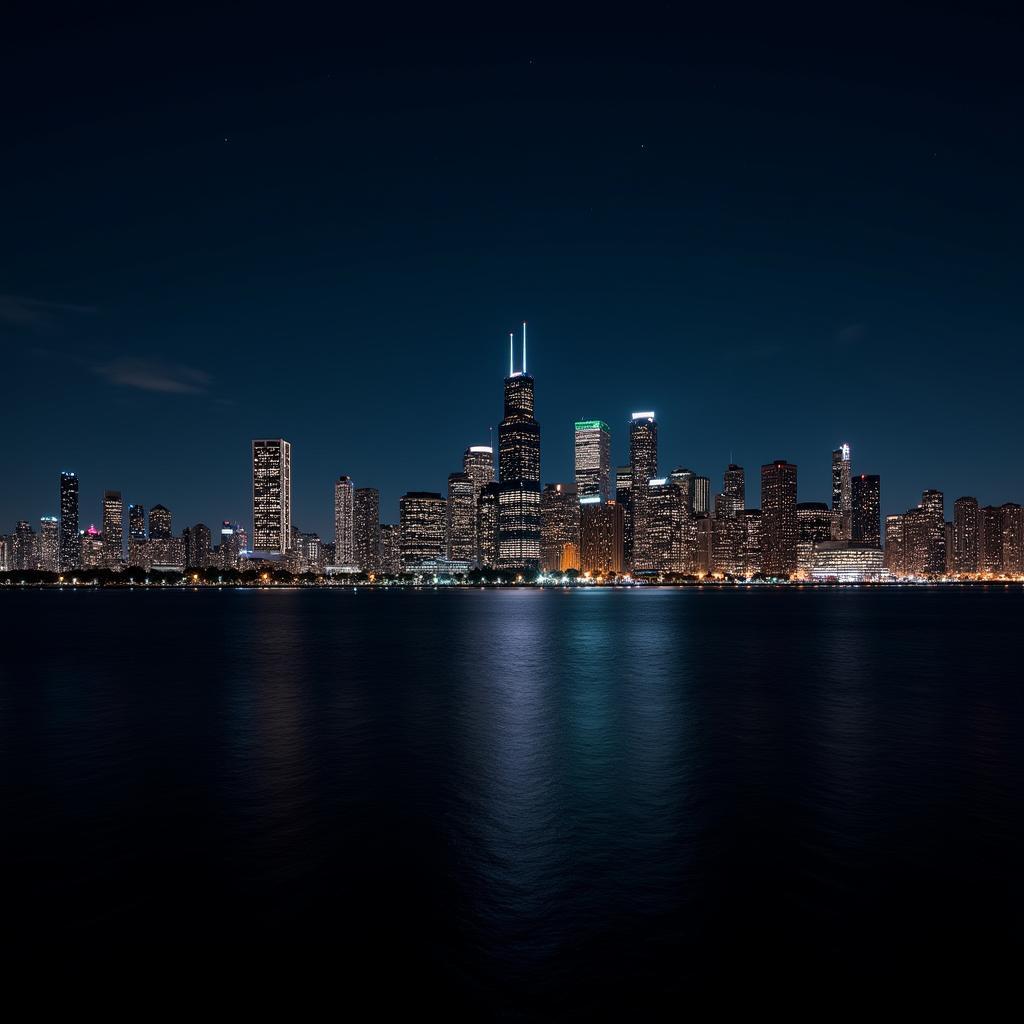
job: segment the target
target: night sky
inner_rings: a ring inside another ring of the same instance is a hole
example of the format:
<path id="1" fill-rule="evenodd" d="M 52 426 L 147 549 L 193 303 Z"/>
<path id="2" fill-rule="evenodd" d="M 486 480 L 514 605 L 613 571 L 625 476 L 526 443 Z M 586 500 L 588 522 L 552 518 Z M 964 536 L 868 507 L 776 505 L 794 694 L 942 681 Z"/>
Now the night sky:
<path id="1" fill-rule="evenodd" d="M 0 532 L 58 510 L 58 472 L 72 468 L 82 479 L 82 527 L 100 519 L 102 490 L 120 488 L 126 501 L 172 508 L 175 531 L 192 522 L 251 521 L 249 440 L 280 435 L 294 443 L 294 523 L 330 539 L 334 477 L 381 488 L 383 520 L 393 522 L 404 490 L 444 490 L 467 444 L 486 443 L 500 416 L 508 331 L 529 320 L 545 482 L 572 479 L 572 421 L 599 417 L 612 424 L 613 462 L 625 463 L 629 412 L 654 408 L 660 423 L 661 469 L 686 465 L 720 483 L 729 458 L 747 467 L 749 505 L 758 503 L 760 464 L 781 457 L 798 463 L 801 501 L 829 498 L 831 449 L 850 442 L 856 471 L 881 473 L 883 512 L 902 511 L 928 487 L 981 502 L 1024 501 L 1024 460 L 1020 456 L 1024 148 L 1020 27 L 1005 16 L 852 6 L 752 15 L 732 6 L 720 23 L 633 4 L 612 23 L 591 12 L 560 23 L 542 8 L 504 7 L 509 23 L 482 23 L 483 8 L 461 20 L 414 23 L 393 7 L 384 23 L 324 19 L 293 7 L 144 15 L 6 23 L 1 37 L 0 295 L 5 453 L 0 478 Z"/>

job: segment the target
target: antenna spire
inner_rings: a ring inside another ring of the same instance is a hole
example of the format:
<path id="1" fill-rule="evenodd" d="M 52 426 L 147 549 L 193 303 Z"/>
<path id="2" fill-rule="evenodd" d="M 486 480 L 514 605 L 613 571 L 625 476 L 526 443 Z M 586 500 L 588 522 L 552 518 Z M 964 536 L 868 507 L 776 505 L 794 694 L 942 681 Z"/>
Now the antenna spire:
<path id="1" fill-rule="evenodd" d="M 511 377 L 514 373 L 513 357 L 514 349 L 514 336 L 511 331 L 509 335 L 510 341 L 510 367 L 509 376 Z"/>
<path id="2" fill-rule="evenodd" d="M 523 336 L 522 340 L 523 360 L 523 373 L 526 373 L 526 324 L 525 320 L 522 324 Z"/>

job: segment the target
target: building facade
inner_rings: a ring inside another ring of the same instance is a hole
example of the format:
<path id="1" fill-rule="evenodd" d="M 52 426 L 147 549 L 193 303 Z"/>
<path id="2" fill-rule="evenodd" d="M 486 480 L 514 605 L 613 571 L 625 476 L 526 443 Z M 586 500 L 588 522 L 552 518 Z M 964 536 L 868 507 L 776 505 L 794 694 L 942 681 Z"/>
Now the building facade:
<path id="1" fill-rule="evenodd" d="M 849 444 L 843 443 L 832 454 L 832 510 L 838 514 L 840 535 L 838 539 L 849 540 L 852 534 L 852 490 L 851 467 L 851 450 Z"/>
<path id="2" fill-rule="evenodd" d="M 400 554 L 402 569 L 412 570 L 421 563 L 445 558 L 446 522 L 446 499 L 438 492 L 407 492 L 400 500 Z"/>
<path id="3" fill-rule="evenodd" d="M 880 476 L 861 474 L 852 478 L 851 498 L 852 502 L 851 519 L 851 539 L 856 543 L 881 547 Z"/>
<path id="4" fill-rule="evenodd" d="M 446 542 L 447 558 L 451 561 L 460 562 L 475 565 L 477 557 L 477 546 L 476 485 L 472 477 L 466 472 L 449 474 L 446 516 Z"/>
<path id="5" fill-rule="evenodd" d="M 557 572 L 566 568 L 566 547 L 570 545 L 578 552 L 580 544 L 580 504 L 577 484 L 563 483 L 552 483 L 545 486 L 541 496 L 541 569 L 546 572 Z"/>
<path id="6" fill-rule="evenodd" d="M 292 455 L 291 444 L 285 440 L 279 439 L 260 439 L 252 441 L 253 493 L 253 548 L 255 552 L 283 554 L 287 552 L 292 536 L 292 518 L 291 475 Z"/>
<path id="7" fill-rule="evenodd" d="M 658 426 L 653 410 L 632 413 L 630 425 L 630 453 L 631 483 L 630 488 L 632 536 L 630 546 L 632 554 L 632 569 L 637 572 L 653 571 L 655 567 L 650 542 L 648 496 L 650 481 L 658 478 Z"/>
<path id="8" fill-rule="evenodd" d="M 787 578 L 797 571 L 797 544 L 799 533 L 797 514 L 797 466 L 784 460 L 777 460 L 761 467 L 761 510 L 760 537 L 762 553 L 762 571 L 766 576 L 781 579 Z"/>
<path id="9" fill-rule="evenodd" d="M 574 445 L 575 463 L 575 483 L 579 497 L 597 495 L 604 501 L 611 499 L 611 442 L 610 429 L 605 422 L 598 420 L 582 420 L 575 423 Z"/>
<path id="10" fill-rule="evenodd" d="M 352 479 L 346 475 L 342 475 L 335 481 L 334 496 L 334 524 L 335 564 L 341 566 L 356 566 L 354 535 L 354 485 Z"/>
<path id="11" fill-rule="evenodd" d="M 60 475 L 60 571 L 67 572 L 77 568 L 80 562 L 81 550 L 79 535 L 79 482 L 76 473 L 64 471 Z"/>
<path id="12" fill-rule="evenodd" d="M 354 563 L 359 570 L 368 574 L 377 573 L 380 568 L 380 502 L 378 489 L 370 487 L 364 487 L 353 490 L 353 543 Z"/>

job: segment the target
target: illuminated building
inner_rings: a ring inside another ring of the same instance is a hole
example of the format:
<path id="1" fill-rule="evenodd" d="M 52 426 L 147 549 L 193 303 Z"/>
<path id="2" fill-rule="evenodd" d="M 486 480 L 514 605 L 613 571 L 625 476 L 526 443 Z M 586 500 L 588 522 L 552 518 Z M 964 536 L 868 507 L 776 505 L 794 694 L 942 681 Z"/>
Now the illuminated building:
<path id="1" fill-rule="evenodd" d="M 711 575 L 714 571 L 714 533 L 715 521 L 713 517 L 706 514 L 694 515 L 694 543 L 691 564 L 693 573 L 698 576 Z"/>
<path id="2" fill-rule="evenodd" d="M 634 571 L 652 571 L 655 567 L 649 543 L 648 498 L 649 481 L 657 478 L 657 461 L 658 455 L 657 424 L 653 410 L 632 413 L 630 428 L 630 441 L 632 536 L 632 567 Z"/>
<path id="3" fill-rule="evenodd" d="M 621 574 L 624 570 L 624 536 L 625 532 L 624 509 L 618 501 L 602 501 L 599 495 L 589 495 L 579 499 L 579 533 L 580 539 L 578 568 L 584 573 L 606 576 L 612 573 Z M 564 565 L 559 568 L 567 569 L 573 566 Z"/>
<path id="4" fill-rule="evenodd" d="M 1002 546 L 1001 571 L 1003 575 L 1018 575 L 1024 572 L 1024 510 L 1018 503 L 1005 503 L 1000 508 L 1000 517 L 1002 537 Z"/>
<path id="5" fill-rule="evenodd" d="M 335 481 L 334 498 L 334 523 L 335 565 L 344 566 L 355 566 L 354 533 L 354 487 L 352 479 L 343 474 Z"/>
<path id="6" fill-rule="evenodd" d="M 146 533 L 145 510 L 144 506 L 137 504 L 130 504 L 128 510 L 129 536 L 129 542 L 133 541 L 144 541 L 146 538 Z"/>
<path id="7" fill-rule="evenodd" d="M 321 573 L 324 569 L 323 548 L 319 535 L 314 532 L 301 532 L 296 535 L 296 547 L 300 560 L 301 572 Z"/>
<path id="8" fill-rule="evenodd" d="M 707 515 L 711 512 L 710 496 L 711 492 L 709 478 L 695 475 L 692 482 L 692 500 L 693 512 L 697 515 Z"/>
<path id="9" fill-rule="evenodd" d="M 79 537 L 79 482 L 75 473 L 65 471 L 60 474 L 60 552 L 59 567 L 62 572 L 71 571 L 80 564 L 81 548 Z"/>
<path id="10" fill-rule="evenodd" d="M 678 467 L 670 473 L 668 477 L 669 481 L 679 487 L 687 507 L 688 511 L 693 512 L 693 492 L 694 482 L 696 475 L 693 471 L 683 467 Z"/>
<path id="11" fill-rule="evenodd" d="M 212 535 L 210 530 L 205 524 L 199 523 L 185 531 L 185 560 L 187 568 L 202 569 L 208 567 L 212 561 Z"/>
<path id="12" fill-rule="evenodd" d="M 291 444 L 283 439 L 260 439 L 252 441 L 253 489 L 253 547 L 256 552 L 285 554 L 291 541 L 292 531 L 291 471 Z"/>
<path id="13" fill-rule="evenodd" d="M 186 563 L 184 538 L 169 537 L 151 538 L 146 544 L 147 552 L 147 568 L 160 571 L 183 571 Z"/>
<path id="14" fill-rule="evenodd" d="M 649 563 L 649 571 L 680 574 L 686 572 L 685 525 L 689 515 L 682 490 L 667 478 L 655 478 L 647 482 L 647 536 Z"/>
<path id="15" fill-rule="evenodd" d="M 354 489 L 353 504 L 353 542 L 354 564 L 362 571 L 369 574 L 376 573 L 380 567 L 380 532 L 379 491 L 371 486 Z"/>
<path id="16" fill-rule="evenodd" d="M 890 574 L 884 563 L 884 555 L 880 545 L 841 541 L 825 541 L 815 545 L 811 575 L 815 580 L 832 580 L 843 583 L 855 583 L 886 580 Z"/>
<path id="17" fill-rule="evenodd" d="M 29 571 L 36 569 L 36 534 L 28 521 L 19 521 L 12 536 L 12 568 L 17 571 Z"/>
<path id="18" fill-rule="evenodd" d="M 446 501 L 441 494 L 433 492 L 407 492 L 400 500 L 400 553 L 402 568 L 408 570 L 430 560 L 441 559 L 445 557 Z"/>
<path id="19" fill-rule="evenodd" d="M 797 504 L 796 511 L 798 530 L 798 540 L 804 542 L 820 543 L 838 539 L 834 530 L 834 525 L 837 517 L 831 512 L 827 504 L 816 502 L 803 502 Z"/>
<path id="20" fill-rule="evenodd" d="M 761 526 L 760 535 L 762 554 L 762 571 L 769 578 L 787 578 L 797 570 L 796 547 L 798 538 L 797 499 L 797 466 L 784 460 L 777 460 L 761 467 Z"/>
<path id="21" fill-rule="evenodd" d="M 852 478 L 851 538 L 854 542 L 881 547 L 880 488 L 880 476 L 861 474 Z"/>
<path id="22" fill-rule="evenodd" d="M 730 463 L 724 474 L 723 485 L 723 494 L 726 500 L 727 515 L 735 516 L 745 508 L 745 473 L 743 467 Z"/>
<path id="23" fill-rule="evenodd" d="M 947 520 L 944 525 L 945 575 L 951 575 L 955 573 L 954 558 L 954 534 L 953 523 Z"/>
<path id="24" fill-rule="evenodd" d="M 379 571 L 385 575 L 391 577 L 397 576 L 402 570 L 400 540 L 400 528 L 398 524 L 380 524 Z"/>
<path id="25" fill-rule="evenodd" d="M 737 516 L 743 526 L 743 536 L 741 544 L 741 575 L 745 578 L 751 578 L 762 571 L 760 535 L 761 509 L 757 508 L 747 508 Z"/>
<path id="26" fill-rule="evenodd" d="M 999 508 L 991 505 L 979 509 L 978 517 L 979 549 L 979 572 L 988 575 L 1000 575 L 1002 564 L 1002 521 Z"/>
<path id="27" fill-rule="evenodd" d="M 159 504 L 152 507 L 149 514 L 149 537 L 153 540 L 168 540 L 173 538 L 171 512 L 164 506 Z"/>
<path id="28" fill-rule="evenodd" d="M 904 516 L 899 514 L 886 516 L 885 527 L 884 564 L 893 576 L 902 578 L 909 575 L 906 545 Z"/>
<path id="29" fill-rule="evenodd" d="M 463 460 L 463 472 L 470 477 L 474 484 L 476 500 L 486 485 L 495 481 L 493 450 L 491 446 L 475 445 L 467 448 L 464 453 Z"/>
<path id="30" fill-rule="evenodd" d="M 735 498 L 723 493 L 721 497 L 722 515 L 717 514 L 711 520 L 711 547 L 710 570 L 713 574 L 729 576 L 745 576 L 743 552 L 745 534 L 745 528 L 741 517 L 742 509 L 735 511 Z"/>
<path id="31" fill-rule="evenodd" d="M 240 568 L 243 553 L 245 549 L 242 530 L 238 524 L 223 520 L 220 535 L 220 542 L 218 552 L 221 567 L 228 570 Z"/>
<path id="32" fill-rule="evenodd" d="M 57 517 L 40 517 L 40 531 L 36 543 L 35 559 L 37 568 L 42 571 L 56 573 L 59 566 L 59 522 Z"/>
<path id="33" fill-rule="evenodd" d="M 611 445 L 610 430 L 607 424 L 599 420 L 583 420 L 575 422 L 575 483 L 580 498 L 597 494 L 604 501 L 610 500 Z"/>
<path id="34" fill-rule="evenodd" d="M 124 510 L 121 492 L 117 491 L 106 491 L 104 496 L 103 513 L 103 531 L 104 551 L 103 566 L 110 569 L 118 569 L 122 568 L 124 556 L 123 531 Z"/>
<path id="35" fill-rule="evenodd" d="M 952 567 L 954 572 L 960 574 L 973 574 L 979 572 L 979 506 L 976 498 L 968 496 L 957 498 L 954 504 L 953 535 L 953 552 Z"/>
<path id="36" fill-rule="evenodd" d="M 623 508 L 624 530 L 624 563 L 627 568 L 632 565 L 633 556 L 632 549 L 633 528 L 632 521 L 632 469 L 629 465 L 617 467 L 615 477 L 615 501 Z"/>
<path id="37" fill-rule="evenodd" d="M 482 489 L 478 500 L 477 511 L 478 562 L 481 566 L 497 568 L 499 560 L 499 520 L 500 484 L 492 481 Z"/>
<path id="38" fill-rule="evenodd" d="M 448 478 L 448 490 L 446 516 L 446 536 L 447 560 L 454 562 L 463 562 L 469 565 L 475 564 L 477 555 L 476 488 L 473 480 L 466 472 L 450 474 Z"/>
<path id="39" fill-rule="evenodd" d="M 79 566 L 83 568 L 98 568 L 103 564 L 105 548 L 103 534 L 94 525 L 90 524 L 89 528 L 80 534 L 80 543 Z"/>
<path id="40" fill-rule="evenodd" d="M 923 567 L 923 575 L 932 576 L 940 576 L 944 574 L 946 561 L 945 554 L 945 526 L 944 501 L 942 492 L 935 490 L 925 490 L 922 495 L 921 508 L 925 514 L 927 523 Z"/>
<path id="41" fill-rule="evenodd" d="M 558 570 L 562 572 L 566 572 L 570 570 L 580 570 L 581 562 L 580 546 L 570 543 L 565 545 L 562 550 L 562 557 L 559 565 Z"/>
<path id="42" fill-rule="evenodd" d="M 0 572 L 8 572 L 11 568 L 11 541 L 9 537 L 5 535 L 0 535 Z"/>
<path id="43" fill-rule="evenodd" d="M 522 371 L 514 371 L 512 351 L 512 338 L 510 334 L 510 374 L 504 385 L 504 417 L 499 426 L 499 541 L 498 562 L 502 568 L 537 569 L 540 565 L 541 518 L 540 513 L 540 428 L 534 416 L 534 379 L 526 371 L 526 323 L 523 326 Z"/>
<path id="44" fill-rule="evenodd" d="M 580 510 L 577 485 L 566 483 L 552 483 L 545 486 L 541 496 L 541 569 L 546 572 L 553 572 L 562 568 L 565 545 L 574 545 L 578 551 L 580 543 Z"/>
<path id="45" fill-rule="evenodd" d="M 845 443 L 832 452 L 832 509 L 839 514 L 840 526 L 840 540 L 850 540 L 852 533 L 852 495 L 850 446 Z"/>

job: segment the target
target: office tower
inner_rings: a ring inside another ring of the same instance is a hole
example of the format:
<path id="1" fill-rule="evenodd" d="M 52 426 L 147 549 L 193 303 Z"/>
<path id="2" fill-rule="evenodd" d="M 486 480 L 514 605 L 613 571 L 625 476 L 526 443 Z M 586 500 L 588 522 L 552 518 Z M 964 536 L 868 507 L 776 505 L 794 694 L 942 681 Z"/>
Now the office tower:
<path id="1" fill-rule="evenodd" d="M 796 510 L 798 529 L 798 541 L 819 543 L 833 540 L 833 515 L 827 504 L 816 502 L 797 503 Z"/>
<path id="2" fill-rule="evenodd" d="M 446 515 L 446 539 L 447 557 L 453 561 L 475 563 L 477 558 L 476 485 L 468 473 L 449 473 Z"/>
<path id="3" fill-rule="evenodd" d="M 65 572 L 72 570 L 80 564 L 81 548 L 79 537 L 79 482 L 75 473 L 65 471 L 60 474 L 60 571 Z"/>
<path id="4" fill-rule="evenodd" d="M 19 521 L 12 537 L 12 568 L 16 571 L 30 571 L 36 569 L 36 534 L 28 521 Z"/>
<path id="5" fill-rule="evenodd" d="M 1018 503 L 1004 503 L 1000 508 L 1000 515 L 1002 542 L 1001 574 L 1005 576 L 1016 576 L 1024 572 L 1024 510 Z"/>
<path id="6" fill-rule="evenodd" d="M 726 500 L 727 514 L 734 516 L 745 508 L 745 473 L 743 467 L 730 463 L 724 474 L 723 494 Z"/>
<path id="7" fill-rule="evenodd" d="M 973 574 L 979 572 L 979 506 L 975 497 L 965 496 L 957 499 L 954 503 L 953 536 L 953 551 L 952 568 L 956 574 Z"/>
<path id="8" fill-rule="evenodd" d="M 623 505 L 616 500 L 602 501 L 599 495 L 590 495 L 579 499 L 580 526 L 579 570 L 594 576 L 606 576 L 610 574 L 620 574 L 625 570 L 624 553 L 625 521 Z"/>
<path id="9" fill-rule="evenodd" d="M 8 572 L 11 568 L 11 539 L 6 535 L 0 535 L 0 572 Z"/>
<path id="10" fill-rule="evenodd" d="M 954 539 L 954 529 L 952 521 L 947 520 L 944 524 L 944 540 L 945 560 L 944 571 L 946 575 L 951 575 L 955 574 Z"/>
<path id="11" fill-rule="evenodd" d="M 648 505 L 647 501 L 649 482 L 657 477 L 657 424 L 653 410 L 632 413 L 630 428 L 630 447 L 632 522 L 632 568 L 637 571 L 651 571 L 654 567 L 648 537 Z"/>
<path id="12" fill-rule="evenodd" d="M 129 536 L 129 544 L 132 541 L 144 541 L 146 538 L 146 525 L 145 510 L 144 506 L 137 504 L 130 504 L 128 510 Z"/>
<path id="13" fill-rule="evenodd" d="M 1000 575 L 1002 564 L 1002 516 L 999 508 L 991 505 L 980 509 L 978 514 L 979 536 L 979 571 L 986 575 Z"/>
<path id="14" fill-rule="evenodd" d="M 283 439 L 259 439 L 252 441 L 253 488 L 253 547 L 256 552 L 285 554 L 291 541 L 292 528 L 291 469 L 292 457 L 291 444 Z"/>
<path id="15" fill-rule="evenodd" d="M 121 569 L 124 558 L 123 531 L 124 510 L 121 491 L 106 491 L 104 496 L 103 515 L 104 567 L 111 569 Z"/>
<path id="16" fill-rule="evenodd" d="M 903 531 L 904 559 L 906 575 L 920 578 L 935 574 L 935 562 L 933 536 L 935 524 L 931 520 L 935 519 L 920 505 L 903 513 Z"/>
<path id="17" fill-rule="evenodd" d="M 577 484 L 561 483 L 552 483 L 545 486 L 541 496 L 541 569 L 546 572 L 557 572 L 566 568 L 566 547 L 570 546 L 578 552 L 580 545 L 580 504 Z"/>
<path id="18" fill-rule="evenodd" d="M 693 513 L 693 502 L 694 480 L 697 478 L 695 472 L 684 467 L 678 467 L 667 476 L 669 481 L 679 487 L 689 512 Z"/>
<path id="19" fill-rule="evenodd" d="M 798 538 L 797 499 L 797 466 L 784 460 L 777 460 L 761 467 L 761 540 L 763 571 L 766 576 L 780 579 L 789 577 L 797 569 L 796 548 Z"/>
<path id="20" fill-rule="evenodd" d="M 604 501 L 610 500 L 611 450 L 610 430 L 607 424 L 599 420 L 584 420 L 575 422 L 575 484 L 580 498 L 596 494 Z"/>
<path id="21" fill-rule="evenodd" d="M 334 497 L 334 537 L 336 566 L 353 566 L 355 562 L 354 537 L 354 485 L 350 477 L 343 475 L 335 482 Z"/>
<path id="22" fill-rule="evenodd" d="M 187 568 L 202 569 L 210 565 L 212 558 L 212 535 L 210 530 L 204 523 L 199 523 L 185 531 L 185 560 Z"/>
<path id="23" fill-rule="evenodd" d="M 80 533 L 80 542 L 79 565 L 82 569 L 93 569 L 98 568 L 104 563 L 105 551 L 105 541 L 102 533 L 91 523 L 88 529 Z"/>
<path id="24" fill-rule="evenodd" d="M 710 478 L 694 475 L 692 482 L 692 511 L 697 515 L 707 515 L 711 512 L 710 497 Z"/>
<path id="25" fill-rule="evenodd" d="M 909 575 L 907 563 L 907 558 L 904 515 L 898 514 L 886 516 L 885 528 L 884 565 L 894 577 L 903 577 Z"/>
<path id="26" fill-rule="evenodd" d="M 881 547 L 880 488 L 880 476 L 861 474 L 852 478 L 851 487 L 851 540 L 857 543 Z"/>
<path id="27" fill-rule="evenodd" d="M 927 519 L 926 546 L 923 575 L 940 576 L 945 573 L 945 526 L 944 501 L 942 492 L 935 490 L 925 490 L 922 495 L 921 507 Z"/>
<path id="28" fill-rule="evenodd" d="M 482 489 L 478 500 L 477 511 L 478 562 L 481 566 L 496 568 L 499 563 L 499 526 L 500 484 L 492 481 Z"/>
<path id="29" fill-rule="evenodd" d="M 400 540 L 400 528 L 398 524 L 380 524 L 379 571 L 386 576 L 391 577 L 397 576 L 402 571 Z"/>
<path id="30" fill-rule="evenodd" d="M 744 510 L 733 511 L 735 498 L 722 493 L 722 512 L 711 519 L 711 572 L 716 575 L 735 577 L 744 576 L 744 565 L 743 552 L 745 536 L 745 528 L 741 515 Z"/>
<path id="31" fill-rule="evenodd" d="M 400 498 L 400 548 L 402 569 L 411 569 L 423 562 L 445 558 L 446 500 L 441 494 L 433 492 L 408 492 Z"/>
<path id="32" fill-rule="evenodd" d="M 323 552 L 323 546 L 318 534 L 314 532 L 297 532 L 295 540 L 295 550 L 299 571 L 303 573 L 319 573 L 324 569 Z"/>
<path id="33" fill-rule="evenodd" d="M 223 521 L 220 533 L 219 556 L 220 565 L 223 569 L 236 570 L 240 568 L 242 553 L 245 549 L 244 535 L 239 525 L 228 521 Z"/>
<path id="34" fill-rule="evenodd" d="M 57 517 L 43 516 L 40 520 L 40 530 L 36 542 L 35 559 L 36 567 L 41 571 L 54 573 L 58 572 L 60 543 L 59 530 L 59 521 Z"/>
<path id="35" fill-rule="evenodd" d="M 749 508 L 744 510 L 738 516 L 743 528 L 743 532 L 741 552 L 741 574 L 746 578 L 751 578 L 762 571 L 762 562 L 760 538 L 761 510 L 757 508 Z"/>
<path id="36" fill-rule="evenodd" d="M 844 443 L 832 453 L 832 508 L 840 517 L 840 540 L 850 540 L 852 535 L 852 495 L 850 446 Z"/>
<path id="37" fill-rule="evenodd" d="M 476 500 L 484 487 L 495 480 L 493 450 L 491 446 L 475 445 L 467 448 L 464 453 L 463 462 L 463 472 L 470 477 L 474 484 Z"/>
<path id="38" fill-rule="evenodd" d="M 149 538 L 156 540 L 169 540 L 173 538 L 171 513 L 165 506 L 158 504 L 151 508 L 149 516 Z"/>
<path id="39" fill-rule="evenodd" d="M 504 384 L 504 417 L 499 427 L 499 566 L 507 568 L 537 569 L 540 565 L 540 428 L 534 416 L 534 379 L 526 371 L 526 328 L 523 324 L 522 371 L 514 371 L 510 336 L 510 374 Z"/>
<path id="40" fill-rule="evenodd" d="M 657 478 L 647 481 L 646 498 L 646 522 L 648 571 L 679 574 L 686 571 L 685 535 L 685 522 L 689 516 L 682 489 L 667 478 Z"/>
<path id="41" fill-rule="evenodd" d="M 378 572 L 380 567 L 380 533 L 379 492 L 375 487 L 355 488 L 353 506 L 354 563 L 361 571 L 370 574 Z"/>
<path id="42" fill-rule="evenodd" d="M 633 557 L 632 543 L 633 539 L 632 506 L 632 467 L 628 465 L 617 467 L 615 475 L 615 501 L 623 508 L 624 532 L 624 549 L 623 554 L 624 564 L 627 569 L 632 565 Z"/>

